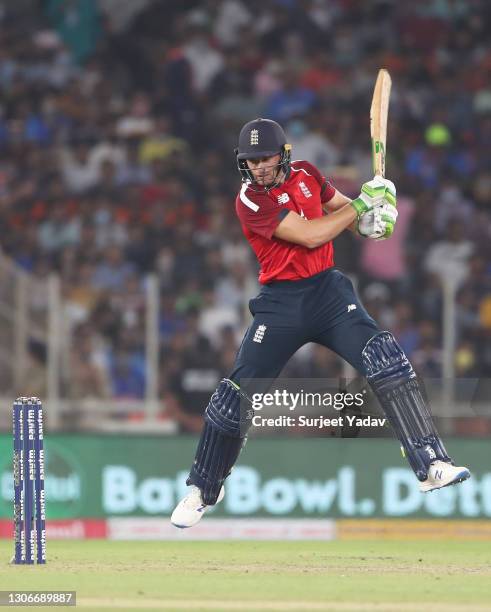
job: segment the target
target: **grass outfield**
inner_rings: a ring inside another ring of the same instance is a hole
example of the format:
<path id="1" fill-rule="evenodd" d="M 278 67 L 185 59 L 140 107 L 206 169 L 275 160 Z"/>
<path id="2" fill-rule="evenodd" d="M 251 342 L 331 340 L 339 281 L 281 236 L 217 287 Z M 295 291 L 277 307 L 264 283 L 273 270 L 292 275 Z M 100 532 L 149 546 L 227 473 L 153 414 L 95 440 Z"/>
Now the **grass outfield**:
<path id="1" fill-rule="evenodd" d="M 172 610 L 320 610 L 396 612 L 400 611 L 423 612 L 491 610 L 491 552 L 489 542 L 356 541 L 312 542 L 170 542 L 48 541 L 48 564 L 44 566 L 10 566 L 8 561 L 12 552 L 12 542 L 2 540 L 0 544 L 0 589 L 25 590 L 77 590 L 77 608 L 142 610 L 149 609 Z"/>

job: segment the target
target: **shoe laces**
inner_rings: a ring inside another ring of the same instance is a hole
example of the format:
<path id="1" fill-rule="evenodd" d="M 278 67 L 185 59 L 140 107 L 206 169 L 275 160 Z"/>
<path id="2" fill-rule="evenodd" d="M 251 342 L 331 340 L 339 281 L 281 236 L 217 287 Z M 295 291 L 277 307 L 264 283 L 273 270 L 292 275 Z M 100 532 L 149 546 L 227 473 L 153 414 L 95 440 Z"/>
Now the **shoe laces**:
<path id="1" fill-rule="evenodd" d="M 183 501 L 183 505 L 194 508 L 196 506 L 204 505 L 203 502 L 200 489 L 198 487 L 194 487 L 194 488 L 186 497 Z"/>

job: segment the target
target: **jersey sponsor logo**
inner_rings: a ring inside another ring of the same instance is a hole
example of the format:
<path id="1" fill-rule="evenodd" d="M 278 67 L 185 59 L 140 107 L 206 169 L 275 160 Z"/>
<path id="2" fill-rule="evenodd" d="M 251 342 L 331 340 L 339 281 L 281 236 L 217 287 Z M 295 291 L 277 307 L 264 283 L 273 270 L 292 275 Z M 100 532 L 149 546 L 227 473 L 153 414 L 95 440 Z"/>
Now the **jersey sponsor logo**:
<path id="1" fill-rule="evenodd" d="M 312 194 L 305 183 L 302 180 L 299 184 L 299 186 L 305 198 L 309 198 L 312 197 Z"/>
<path id="2" fill-rule="evenodd" d="M 262 343 L 267 327 L 266 325 L 259 325 L 254 335 L 253 341 L 257 343 Z"/>
<path id="3" fill-rule="evenodd" d="M 257 129 L 253 129 L 250 133 L 250 145 L 258 145 L 259 143 L 259 134 Z"/>
<path id="4" fill-rule="evenodd" d="M 350 304 L 349 306 L 348 304 L 347 311 L 348 313 L 357 309 L 357 308 L 356 304 Z"/>
<path id="5" fill-rule="evenodd" d="M 281 205 L 286 204 L 290 199 L 288 194 L 287 193 L 283 193 L 277 196 L 278 202 Z"/>

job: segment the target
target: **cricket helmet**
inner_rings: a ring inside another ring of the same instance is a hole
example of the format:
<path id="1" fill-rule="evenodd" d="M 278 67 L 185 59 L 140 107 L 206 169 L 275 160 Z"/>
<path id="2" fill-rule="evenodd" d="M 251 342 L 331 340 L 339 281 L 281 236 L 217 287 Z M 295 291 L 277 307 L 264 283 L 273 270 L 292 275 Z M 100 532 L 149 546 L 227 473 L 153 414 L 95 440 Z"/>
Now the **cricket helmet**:
<path id="1" fill-rule="evenodd" d="M 244 182 L 247 181 L 253 184 L 254 178 L 247 165 L 247 159 L 254 159 L 267 157 L 280 154 L 280 160 L 277 167 L 276 178 L 280 175 L 282 169 L 286 177 L 290 175 L 291 152 L 291 145 L 287 143 L 286 135 L 282 127 L 275 121 L 268 119 L 259 118 L 245 124 L 240 131 L 238 147 L 235 151 L 237 159 L 238 169 Z M 275 182 L 273 184 L 262 188 L 268 191 L 279 183 Z"/>

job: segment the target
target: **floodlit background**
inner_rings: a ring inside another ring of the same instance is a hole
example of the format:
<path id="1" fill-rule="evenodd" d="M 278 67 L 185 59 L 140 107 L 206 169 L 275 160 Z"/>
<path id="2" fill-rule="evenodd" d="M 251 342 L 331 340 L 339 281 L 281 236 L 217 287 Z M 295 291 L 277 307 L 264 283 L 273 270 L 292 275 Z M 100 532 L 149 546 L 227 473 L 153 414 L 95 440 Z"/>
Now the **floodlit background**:
<path id="1" fill-rule="evenodd" d="M 377 69 L 386 67 L 394 79 L 389 118 L 387 174 L 397 184 L 399 218 L 394 236 L 386 242 L 363 241 L 346 232 L 335 241 L 336 264 L 352 277 L 369 312 L 398 339 L 422 377 L 440 380 L 439 407 L 450 450 L 477 475 L 469 484 L 424 502 L 394 441 L 274 440 L 251 440 L 234 475 L 228 500 L 216 515 L 310 518 L 388 516 L 485 518 L 491 516 L 490 415 L 486 380 L 491 375 L 491 89 L 490 6 L 483 1 L 229 0 L 188 1 L 116 0 L 18 0 L 0 2 L 0 393 L 1 461 L 0 516 L 10 522 L 11 403 L 17 395 L 38 395 L 44 402 L 48 435 L 48 516 L 54 519 L 167 516 L 180 494 L 195 448 L 194 434 L 200 432 L 204 408 L 219 379 L 228 373 L 250 316 L 246 303 L 258 292 L 256 263 L 235 217 L 234 202 L 240 183 L 233 152 L 241 124 L 260 115 L 282 122 L 293 145 L 293 159 L 309 159 L 345 194 L 356 196 L 362 183 L 372 177 L 368 111 Z M 308 345 L 293 358 L 284 373 L 291 377 L 337 377 L 351 374 L 343 362 L 320 346 Z M 463 390 L 456 380 L 472 379 Z"/>

